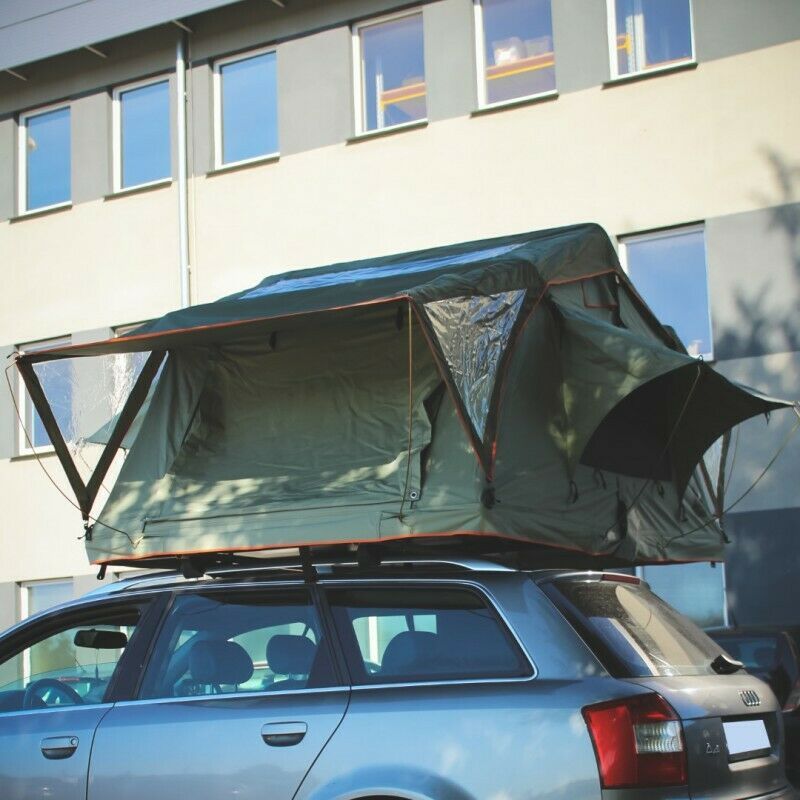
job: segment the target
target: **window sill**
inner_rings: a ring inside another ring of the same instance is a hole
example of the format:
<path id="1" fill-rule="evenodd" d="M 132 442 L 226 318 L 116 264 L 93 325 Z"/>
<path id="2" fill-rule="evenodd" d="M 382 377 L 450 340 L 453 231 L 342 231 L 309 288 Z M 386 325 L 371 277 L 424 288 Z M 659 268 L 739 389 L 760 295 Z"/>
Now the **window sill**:
<path id="1" fill-rule="evenodd" d="M 658 76 L 693 70 L 698 67 L 698 62 L 694 60 L 690 60 L 662 67 L 658 67 L 634 73 L 613 78 L 601 84 L 603 89 L 610 88 L 618 85 L 636 82 Z"/>
<path id="2" fill-rule="evenodd" d="M 276 163 L 280 160 L 280 153 L 273 153 L 253 158 L 216 166 L 206 173 L 206 177 L 212 177 L 218 175 L 258 166 Z"/>
<path id="3" fill-rule="evenodd" d="M 55 450 L 52 446 L 43 446 L 32 450 L 28 449 L 16 453 L 10 457 L 10 461 L 26 461 L 44 458 L 48 458 L 56 455 Z"/>
<path id="4" fill-rule="evenodd" d="M 72 201 L 56 204 L 49 206 L 28 211 L 23 212 L 10 218 L 8 222 L 13 223 L 20 222 L 24 220 L 48 215 L 70 210 L 72 207 Z"/>
<path id="5" fill-rule="evenodd" d="M 121 188 L 103 197 L 104 201 L 112 200 L 117 198 L 156 190 L 170 186 L 173 181 L 171 177 L 129 187 Z"/>
<path id="6" fill-rule="evenodd" d="M 559 94 L 557 90 L 548 92 L 485 105 L 475 109 L 470 114 L 472 117 L 485 115 L 526 106 L 534 105 L 554 100 L 558 98 Z"/>
<path id="7" fill-rule="evenodd" d="M 400 124 L 379 129 L 359 133 L 347 139 L 346 144 L 354 144 L 359 142 L 392 135 L 406 131 L 420 129 L 424 128 L 428 126 L 428 120 L 424 119 Z"/>

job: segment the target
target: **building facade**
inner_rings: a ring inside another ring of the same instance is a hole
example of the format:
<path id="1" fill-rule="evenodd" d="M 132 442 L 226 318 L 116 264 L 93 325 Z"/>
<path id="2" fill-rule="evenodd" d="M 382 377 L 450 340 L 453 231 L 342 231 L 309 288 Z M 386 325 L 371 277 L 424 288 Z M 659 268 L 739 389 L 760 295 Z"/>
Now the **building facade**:
<path id="1" fill-rule="evenodd" d="M 0 296 L 0 344 L 4 355 L 67 340 L 78 343 L 106 337 L 186 303 L 208 302 L 285 270 L 587 221 L 597 221 L 616 239 L 625 268 L 663 322 L 674 326 L 692 354 L 712 360 L 723 374 L 782 398 L 800 398 L 800 4 L 792 0 L 442 0 L 401 5 L 391 0 L 165 0 L 161 3 L 45 0 L 0 8 L 0 246 L 5 278 Z M 798 418 L 788 411 L 741 425 L 728 450 L 728 564 L 643 568 L 655 589 L 703 623 L 799 622 L 800 436 L 786 442 Z M 0 627 L 97 583 L 83 551 L 81 522 L 45 433 L 11 369 L 0 402 Z M 140 361 L 120 359 L 108 363 L 59 366 L 40 376 L 79 460 L 92 454 L 84 439 L 117 409 Z"/>

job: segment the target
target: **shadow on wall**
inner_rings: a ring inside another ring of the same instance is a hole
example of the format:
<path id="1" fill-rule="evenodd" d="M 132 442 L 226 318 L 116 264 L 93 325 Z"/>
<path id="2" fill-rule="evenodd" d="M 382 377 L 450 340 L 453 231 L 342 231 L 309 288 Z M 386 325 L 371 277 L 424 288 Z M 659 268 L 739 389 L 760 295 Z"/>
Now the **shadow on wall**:
<path id="1" fill-rule="evenodd" d="M 733 319 L 735 327 L 727 324 L 716 338 L 715 347 L 718 358 L 723 359 L 783 352 L 800 351 L 800 163 L 790 163 L 775 151 L 766 150 L 763 156 L 773 174 L 776 190 L 773 196 L 757 196 L 759 204 L 769 209 L 768 232 L 778 232 L 785 241 L 789 257 L 789 275 L 772 263 L 760 263 L 758 275 L 750 273 L 746 284 L 737 288 L 733 300 L 735 315 Z M 787 286 L 784 275 L 789 278 Z"/>

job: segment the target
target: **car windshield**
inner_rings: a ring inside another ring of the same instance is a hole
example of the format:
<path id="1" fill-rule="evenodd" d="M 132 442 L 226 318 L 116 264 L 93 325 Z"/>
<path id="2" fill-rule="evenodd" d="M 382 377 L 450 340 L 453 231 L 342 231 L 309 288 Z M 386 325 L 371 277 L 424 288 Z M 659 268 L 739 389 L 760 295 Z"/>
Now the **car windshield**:
<path id="1" fill-rule="evenodd" d="M 711 667 L 712 661 L 722 652 L 720 647 L 692 622 L 677 612 L 650 591 L 645 584 L 633 584 L 628 582 L 566 579 L 557 582 L 557 590 L 568 603 L 592 636 L 620 662 L 627 676 L 637 677 L 717 674 Z"/>

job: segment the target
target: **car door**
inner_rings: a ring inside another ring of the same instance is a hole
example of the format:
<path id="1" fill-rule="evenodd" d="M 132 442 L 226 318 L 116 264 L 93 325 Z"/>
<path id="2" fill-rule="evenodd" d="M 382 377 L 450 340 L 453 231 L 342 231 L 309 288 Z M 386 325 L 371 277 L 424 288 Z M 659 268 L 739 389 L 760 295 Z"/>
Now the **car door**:
<path id="1" fill-rule="evenodd" d="M 267 797 L 271 800 L 291 800 L 309 768 L 336 729 L 345 712 L 350 690 L 343 684 L 329 646 L 330 640 L 308 587 L 294 585 L 279 587 L 233 587 L 179 592 L 156 640 L 137 699 L 116 704 L 102 719 L 96 732 L 89 777 L 88 800 L 171 800 L 217 800 L 221 797 Z"/>
<path id="2" fill-rule="evenodd" d="M 85 800 L 88 768 L 93 736 L 99 722 L 111 707 L 110 696 L 123 681 L 122 677 L 138 645 L 135 640 L 146 611 L 153 604 L 144 600 L 101 603 L 46 614 L 5 636 L 0 644 L 0 790 L 3 800 L 20 800 L 44 796 L 55 800 Z"/>

